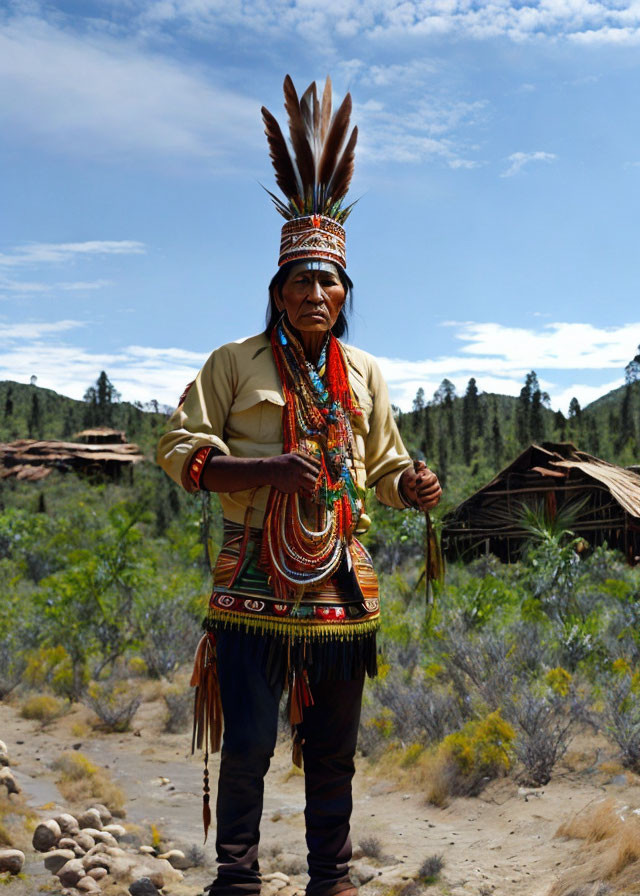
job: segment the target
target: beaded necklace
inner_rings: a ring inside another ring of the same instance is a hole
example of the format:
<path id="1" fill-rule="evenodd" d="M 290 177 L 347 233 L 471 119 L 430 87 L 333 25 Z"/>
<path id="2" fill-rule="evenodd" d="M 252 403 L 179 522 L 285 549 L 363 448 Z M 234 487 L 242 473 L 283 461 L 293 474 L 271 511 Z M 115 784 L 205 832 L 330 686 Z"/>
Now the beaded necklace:
<path id="1" fill-rule="evenodd" d="M 283 317 L 271 333 L 271 344 L 275 362 L 281 379 L 285 401 L 283 412 L 283 451 L 306 453 L 320 461 L 320 471 L 311 495 L 286 494 L 272 488 L 266 510 L 260 563 L 270 574 L 276 596 L 283 600 L 301 597 L 305 586 L 323 581 L 335 572 L 342 557 L 343 547 L 352 537 L 363 509 L 362 501 L 355 483 L 351 415 L 361 413 L 355 404 L 349 383 L 346 359 L 338 340 L 329 332 L 316 366 L 307 360 L 300 342 L 286 325 Z"/>

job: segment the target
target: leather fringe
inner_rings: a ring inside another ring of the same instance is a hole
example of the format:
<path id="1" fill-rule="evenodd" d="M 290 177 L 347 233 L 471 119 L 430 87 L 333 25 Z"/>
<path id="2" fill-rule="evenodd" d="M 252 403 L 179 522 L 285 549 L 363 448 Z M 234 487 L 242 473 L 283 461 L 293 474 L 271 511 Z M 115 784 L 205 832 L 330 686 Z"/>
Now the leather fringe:
<path id="1" fill-rule="evenodd" d="M 215 650 L 215 636 L 210 632 L 206 632 L 202 637 L 196 650 L 193 672 L 190 683 L 195 688 L 194 711 L 191 752 L 194 753 L 196 748 L 205 750 L 204 765 L 203 802 L 203 823 L 206 842 L 211 819 L 208 763 L 209 751 L 214 753 L 220 750 L 222 735 L 222 711 Z"/>
<path id="2" fill-rule="evenodd" d="M 303 720 L 304 709 L 314 704 L 307 669 L 296 670 L 291 668 L 290 673 L 288 705 L 292 736 L 292 761 L 297 767 L 302 768 L 302 746 L 304 742 L 301 737 L 300 726 Z"/>

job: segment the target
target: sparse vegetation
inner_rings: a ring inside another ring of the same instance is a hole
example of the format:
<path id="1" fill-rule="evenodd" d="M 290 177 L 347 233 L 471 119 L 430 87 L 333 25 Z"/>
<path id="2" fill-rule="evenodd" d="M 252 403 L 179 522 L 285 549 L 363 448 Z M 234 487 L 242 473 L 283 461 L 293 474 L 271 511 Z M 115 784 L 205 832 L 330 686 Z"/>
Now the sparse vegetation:
<path id="1" fill-rule="evenodd" d="M 434 854 L 425 859 L 418 870 L 418 879 L 427 884 L 435 883 L 438 879 L 445 863 L 442 855 L 438 854 Z"/>
<path id="2" fill-rule="evenodd" d="M 82 752 L 64 751 L 51 767 L 58 773 L 57 782 L 59 789 L 63 796 L 73 804 L 79 806 L 83 806 L 91 802 L 99 802 L 107 806 L 114 816 L 122 817 L 124 813 L 124 808 L 126 797 L 121 788 L 112 781 L 106 770 L 94 764 Z"/>
<path id="3" fill-rule="evenodd" d="M 193 691 L 190 687 L 188 690 L 173 689 L 166 692 L 163 696 L 167 709 L 167 714 L 165 724 L 165 731 L 172 733 L 176 733 L 181 732 L 187 729 L 191 723 L 193 708 Z"/>
<path id="4" fill-rule="evenodd" d="M 39 721 L 46 725 L 62 715 L 65 711 L 66 707 L 64 703 L 52 695 L 43 694 L 41 695 L 33 695 L 24 702 L 21 708 L 21 714 L 24 718 Z"/>
<path id="5" fill-rule="evenodd" d="M 96 714 L 107 731 L 122 732 L 129 729 L 132 720 L 141 702 L 141 698 L 136 695 L 132 696 L 126 682 L 122 681 L 94 683 L 89 686 L 86 701 Z"/>

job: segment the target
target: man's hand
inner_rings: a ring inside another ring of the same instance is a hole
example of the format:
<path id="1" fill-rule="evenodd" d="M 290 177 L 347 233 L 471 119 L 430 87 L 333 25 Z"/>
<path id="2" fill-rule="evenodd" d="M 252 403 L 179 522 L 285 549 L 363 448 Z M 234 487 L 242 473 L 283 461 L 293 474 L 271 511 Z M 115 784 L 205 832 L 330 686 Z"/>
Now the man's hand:
<path id="1" fill-rule="evenodd" d="M 421 461 L 416 461 L 413 468 L 407 468 L 403 473 L 401 479 L 401 488 L 405 498 L 417 508 L 423 511 L 428 511 L 434 508 L 439 502 L 442 495 L 442 490 L 436 474 L 432 471 Z"/>
<path id="2" fill-rule="evenodd" d="M 320 470 L 320 461 L 306 454 L 292 452 L 262 460 L 268 471 L 266 475 L 268 483 L 281 492 L 288 494 L 304 491 L 309 493 L 313 492 Z"/>

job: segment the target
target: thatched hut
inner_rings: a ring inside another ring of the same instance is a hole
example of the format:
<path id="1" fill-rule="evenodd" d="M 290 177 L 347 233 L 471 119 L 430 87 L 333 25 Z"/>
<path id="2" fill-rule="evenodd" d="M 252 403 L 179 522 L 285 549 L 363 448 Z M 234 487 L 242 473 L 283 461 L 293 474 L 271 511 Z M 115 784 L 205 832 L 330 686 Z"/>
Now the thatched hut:
<path id="1" fill-rule="evenodd" d="M 443 549 L 448 558 L 469 560 L 483 553 L 493 553 L 505 563 L 517 559 L 528 534 L 523 524 L 524 507 L 543 508 L 548 517 L 553 518 L 561 508 L 571 504 L 577 509 L 571 530 L 594 546 L 606 543 L 609 547 L 621 550 L 631 564 L 640 562 L 640 475 L 634 471 L 617 466 L 578 450 L 573 444 L 544 442 L 540 445 L 532 444 L 489 483 L 467 499 L 445 517 L 443 523 Z"/>

